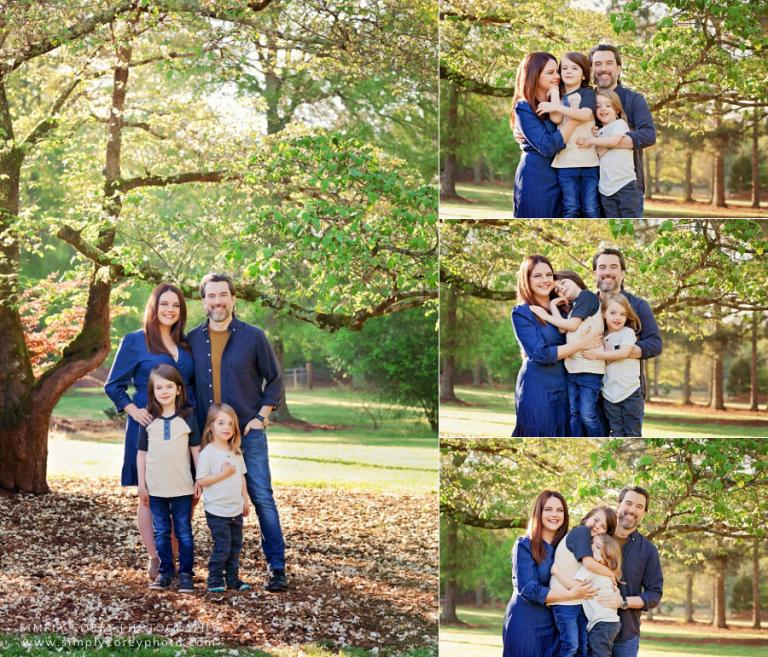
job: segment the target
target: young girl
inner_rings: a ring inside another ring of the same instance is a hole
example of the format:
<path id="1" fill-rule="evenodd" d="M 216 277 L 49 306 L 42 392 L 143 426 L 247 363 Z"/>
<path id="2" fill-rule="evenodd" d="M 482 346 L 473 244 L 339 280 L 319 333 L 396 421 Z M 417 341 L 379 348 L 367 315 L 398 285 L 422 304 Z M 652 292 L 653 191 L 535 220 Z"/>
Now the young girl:
<path id="1" fill-rule="evenodd" d="M 249 515 L 248 498 L 245 479 L 246 467 L 240 448 L 241 438 L 237 416 L 233 408 L 226 404 L 212 404 L 209 408 L 202 439 L 202 449 L 197 468 L 197 485 L 202 488 L 207 523 L 211 531 L 214 545 L 209 562 L 209 572 L 207 586 L 209 592 L 224 592 L 226 588 L 238 591 L 251 590 L 251 586 L 239 579 L 239 562 L 243 539 L 243 517 Z"/>
<path id="2" fill-rule="evenodd" d="M 603 335 L 603 321 L 600 310 L 600 301 L 596 294 L 586 289 L 585 283 L 577 273 L 569 270 L 562 270 L 554 273 L 555 291 L 558 297 L 550 302 L 551 313 L 537 306 L 532 306 L 531 311 L 537 316 L 566 332 L 566 342 L 571 343 L 588 335 Z M 570 437 L 600 437 L 606 434 L 598 410 L 598 404 L 605 366 L 603 361 L 585 359 L 579 352 L 565 359 L 564 363 L 568 374 L 568 391 L 570 414 Z M 571 305 L 566 319 L 561 316 L 560 310 L 563 299 Z"/>
<path id="3" fill-rule="evenodd" d="M 636 334 L 641 328 L 641 323 L 625 295 L 617 294 L 610 298 L 603 308 L 603 316 L 607 332 L 603 342 L 603 349 L 597 349 L 584 352 L 585 357 L 607 361 L 605 375 L 603 379 L 602 392 L 604 407 L 612 437 L 640 437 L 644 405 L 640 377 L 640 359 L 628 357 L 636 340 Z"/>
<path id="4" fill-rule="evenodd" d="M 619 97 L 613 90 L 599 89 L 596 94 L 596 115 L 602 126 L 595 137 L 591 135 L 578 137 L 575 143 L 580 147 L 596 146 L 599 159 L 599 190 L 604 216 L 608 218 L 620 218 L 639 217 L 637 178 L 635 172 L 632 149 L 617 148 L 623 137 L 630 129 L 624 118 L 624 111 Z"/>
<path id="5" fill-rule="evenodd" d="M 179 562 L 178 592 L 194 593 L 193 572 L 194 550 L 191 520 L 194 485 L 190 464 L 190 456 L 197 462 L 200 440 L 198 427 L 187 401 L 183 381 L 177 369 L 170 365 L 163 364 L 153 369 L 149 377 L 147 410 L 154 419 L 145 427 L 141 427 L 138 439 L 137 465 L 140 501 L 150 508 L 157 550 L 160 561 L 159 574 L 149 588 L 168 589 L 173 582 L 174 562 L 171 543 L 172 517 L 173 531 L 178 540 Z"/>
<path id="6" fill-rule="evenodd" d="M 609 535 L 601 534 L 592 537 L 592 553 L 594 560 L 611 571 L 610 577 L 590 571 L 582 565 L 571 579 L 561 573 L 558 575 L 569 589 L 586 581 L 592 583 L 601 594 L 613 595 L 614 586 L 621 578 L 622 554 L 620 544 Z M 603 606 L 594 598 L 582 601 L 582 607 L 587 620 L 587 626 L 589 653 L 590 657 L 610 657 L 615 639 L 621 628 L 620 619 L 616 609 Z"/>
<path id="7" fill-rule="evenodd" d="M 572 580 L 582 566 L 594 573 L 610 578 L 613 574 L 607 566 L 598 562 L 594 557 L 591 540 L 596 536 L 607 533 L 612 535 L 615 530 L 617 521 L 615 512 L 608 506 L 598 506 L 589 511 L 581 520 L 580 525 L 571 530 L 558 545 L 551 571 L 550 590 L 555 592 L 569 590 L 574 588 Z M 560 648 L 559 657 L 587 656 L 587 620 L 582 607 L 582 599 L 552 605 L 552 610 L 560 639 Z"/>
<path id="8" fill-rule="evenodd" d="M 596 107 L 594 90 L 589 86 L 590 64 L 586 56 L 577 52 L 569 52 L 561 57 L 559 69 L 563 94 L 561 100 L 553 97 L 551 102 L 539 104 L 538 112 L 548 111 L 552 122 L 560 125 L 561 132 L 568 122 L 576 122 L 573 132 L 567 140 L 566 148 L 558 152 L 551 165 L 556 170 L 563 197 L 563 217 L 601 217 L 598 198 L 599 161 L 595 147 L 579 148 L 575 139 L 592 135 Z"/>

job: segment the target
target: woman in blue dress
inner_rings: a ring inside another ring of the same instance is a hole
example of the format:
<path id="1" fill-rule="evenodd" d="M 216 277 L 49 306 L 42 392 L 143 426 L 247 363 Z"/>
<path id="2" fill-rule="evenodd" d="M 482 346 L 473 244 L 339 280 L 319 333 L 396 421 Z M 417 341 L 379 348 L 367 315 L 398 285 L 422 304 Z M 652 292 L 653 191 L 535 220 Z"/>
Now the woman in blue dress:
<path id="1" fill-rule="evenodd" d="M 552 612 L 548 604 L 593 597 L 596 591 L 590 583 L 585 583 L 574 589 L 554 592 L 549 589 L 550 572 L 554 561 L 555 549 L 568 532 L 569 518 L 567 504 L 563 496 L 557 491 L 545 490 L 538 495 L 531 514 L 525 536 L 518 538 L 512 551 L 512 564 L 513 594 L 507 606 L 503 630 L 503 657 L 556 657 L 559 650 L 559 640 Z"/>
<path id="2" fill-rule="evenodd" d="M 514 216 L 522 218 L 550 218 L 562 216 L 561 191 L 556 170 L 552 168 L 552 162 L 557 152 L 565 148 L 571 133 L 579 124 L 574 121 L 566 121 L 560 130 L 549 118 L 549 114 L 538 112 L 539 103 L 547 101 L 559 103 L 559 82 L 558 63 L 554 56 L 545 52 L 534 52 L 526 55 L 519 66 L 516 79 L 513 112 L 510 118 L 511 128 L 523 137 L 521 157 L 516 171 L 513 202 Z"/>
<path id="3" fill-rule="evenodd" d="M 105 385 L 105 391 L 119 412 L 125 410 L 128 417 L 125 434 L 125 445 L 121 481 L 122 486 L 138 486 L 138 476 L 136 463 L 138 434 L 141 426 L 147 426 L 153 419 L 147 410 L 147 388 L 151 371 L 160 364 L 170 364 L 179 371 L 187 389 L 188 400 L 193 403 L 191 383 L 194 371 L 193 359 L 185 338 L 186 307 L 182 291 L 170 284 L 161 283 L 152 292 L 146 305 L 142 330 L 129 333 L 122 339 Z M 137 510 L 137 526 L 149 556 L 149 574 L 151 579 L 156 578 L 159 561 L 156 549 L 150 510 L 139 502 Z M 127 393 L 129 386 L 133 386 L 135 390 L 132 399 Z"/>
<path id="4" fill-rule="evenodd" d="M 520 267 L 517 282 L 517 293 L 519 304 L 512 310 L 512 321 L 516 337 L 522 350 L 523 363 L 518 374 L 515 392 L 516 412 L 516 423 L 512 436 L 517 437 L 565 437 L 570 435 L 570 426 L 567 381 L 567 373 L 562 361 L 569 356 L 586 349 L 596 348 L 602 344 L 602 336 L 586 334 L 583 338 L 567 343 L 565 337 L 555 326 L 536 317 L 530 308 L 535 305 L 550 311 L 550 299 L 554 297 L 554 274 L 550 261 L 543 255 L 533 255 L 525 258 Z"/>

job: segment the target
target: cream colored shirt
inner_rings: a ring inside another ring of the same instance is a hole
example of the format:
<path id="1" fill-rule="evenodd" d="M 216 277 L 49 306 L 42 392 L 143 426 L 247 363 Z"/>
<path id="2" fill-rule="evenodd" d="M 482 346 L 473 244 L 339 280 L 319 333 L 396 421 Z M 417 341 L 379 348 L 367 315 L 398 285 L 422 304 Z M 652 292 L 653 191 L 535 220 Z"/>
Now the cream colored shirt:
<path id="1" fill-rule="evenodd" d="M 551 166 L 555 168 L 567 168 L 596 167 L 600 164 L 595 145 L 580 149 L 576 144 L 576 140 L 580 137 L 587 137 L 592 136 L 592 127 L 596 124 L 594 120 L 582 122 L 575 128 L 566 144 L 566 148 L 559 151 L 556 155 Z M 581 102 L 581 96 L 577 91 L 567 95 L 569 106 L 574 109 L 579 109 Z M 572 121 L 571 117 L 564 117 L 562 126 L 567 121 Z"/>

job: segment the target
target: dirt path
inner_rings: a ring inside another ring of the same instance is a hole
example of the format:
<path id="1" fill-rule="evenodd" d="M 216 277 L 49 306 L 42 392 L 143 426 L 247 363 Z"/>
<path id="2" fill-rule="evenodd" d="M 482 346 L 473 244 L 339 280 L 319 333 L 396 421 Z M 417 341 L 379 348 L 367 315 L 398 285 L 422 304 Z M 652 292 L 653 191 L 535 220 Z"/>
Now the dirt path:
<path id="1" fill-rule="evenodd" d="M 19 495 L 0 499 L 0 632 L 52 631 L 71 636 L 92 633 L 101 636 L 152 633 L 186 644 L 202 638 L 232 645 L 258 645 L 262 647 L 327 642 L 335 646 L 434 646 L 437 642 L 437 528 L 436 499 L 431 495 L 374 494 L 326 489 L 285 488 L 275 491 L 285 533 L 291 590 L 273 596 L 256 586 L 249 594 L 208 594 L 203 592 L 211 541 L 201 508 L 194 516 L 197 595 L 148 591 L 145 556 L 133 522 L 136 500 L 109 480 L 64 478 L 51 481 L 52 494 L 44 496 Z M 257 585 L 263 581 L 264 564 L 254 515 L 247 520 L 241 578 Z"/>

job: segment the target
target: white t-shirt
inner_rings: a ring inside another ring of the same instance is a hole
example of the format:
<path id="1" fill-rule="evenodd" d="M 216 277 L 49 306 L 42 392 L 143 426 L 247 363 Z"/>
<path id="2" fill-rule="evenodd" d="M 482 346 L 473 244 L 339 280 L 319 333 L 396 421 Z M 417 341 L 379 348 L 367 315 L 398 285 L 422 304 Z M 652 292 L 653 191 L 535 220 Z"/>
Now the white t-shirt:
<path id="1" fill-rule="evenodd" d="M 606 369 L 602 387 L 602 394 L 604 398 L 613 403 L 619 403 L 628 397 L 640 387 L 640 360 L 636 358 L 626 358 L 621 360 L 611 361 L 606 361 Z M 619 331 L 607 333 L 603 340 L 605 350 L 611 351 L 622 346 L 636 344 L 636 336 L 634 331 L 626 326 Z"/>
<path id="2" fill-rule="evenodd" d="M 611 196 L 636 178 L 633 156 L 633 149 L 617 148 L 609 148 L 600 159 L 600 176 L 598 189 L 600 193 L 606 196 Z M 608 137 L 618 134 L 625 134 L 630 131 L 628 124 L 622 119 L 617 119 L 600 129 L 597 133 L 597 137 Z"/>
<path id="3" fill-rule="evenodd" d="M 235 454 L 229 450 L 223 450 L 210 443 L 200 453 L 195 477 L 199 480 L 211 475 L 219 474 L 229 462 L 237 468 L 237 472 L 214 484 L 207 486 L 203 489 L 203 497 L 204 507 L 207 512 L 217 516 L 231 518 L 240 515 L 243 510 L 244 500 L 242 494 L 242 478 L 246 471 L 246 467 L 242 455 Z"/>
<path id="4" fill-rule="evenodd" d="M 596 598 L 588 599 L 582 601 L 582 606 L 588 621 L 587 631 L 591 631 L 596 624 L 600 622 L 621 622 L 616 609 L 602 606 L 597 602 Z M 614 593 L 611 578 L 591 572 L 582 565 L 572 579 L 591 582 L 598 591 L 598 596 L 603 593 L 610 594 Z"/>

